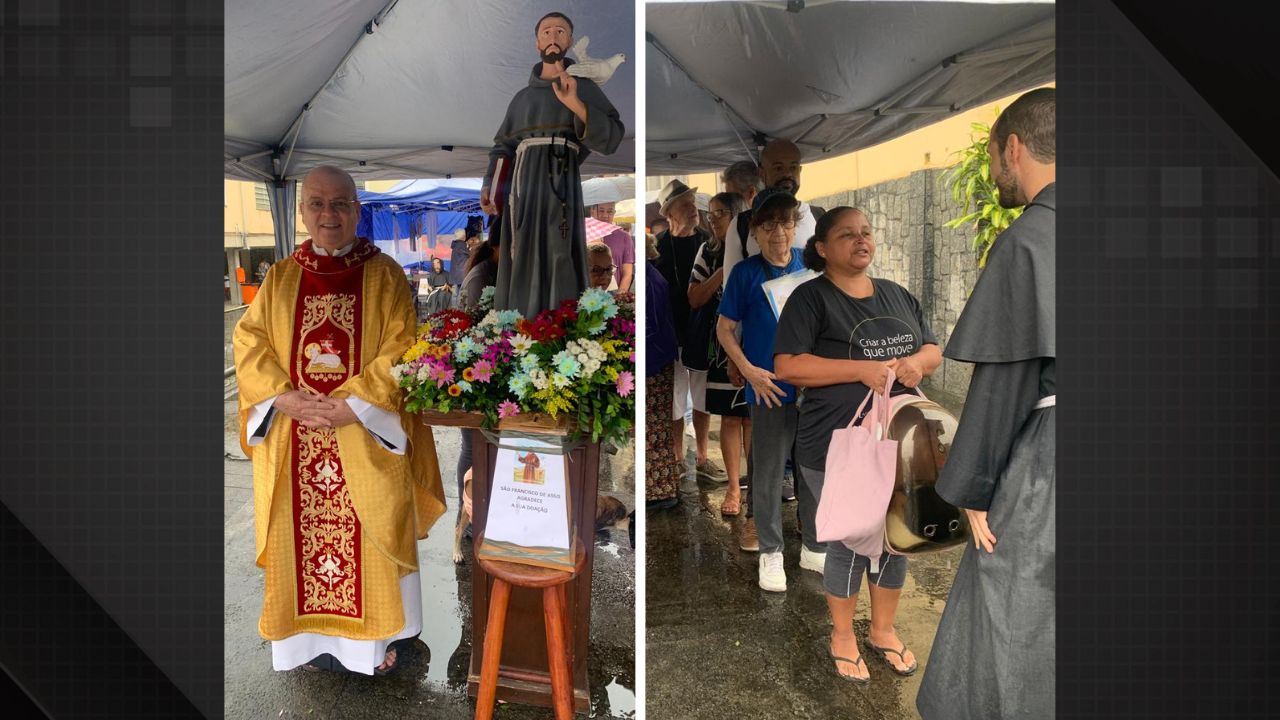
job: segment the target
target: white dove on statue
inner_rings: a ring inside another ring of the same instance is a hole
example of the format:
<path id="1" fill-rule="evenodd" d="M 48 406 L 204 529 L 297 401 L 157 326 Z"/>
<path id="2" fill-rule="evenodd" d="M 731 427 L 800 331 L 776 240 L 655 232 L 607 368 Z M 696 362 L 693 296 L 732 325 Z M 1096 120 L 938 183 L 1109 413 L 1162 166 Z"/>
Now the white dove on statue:
<path id="1" fill-rule="evenodd" d="M 583 36 L 570 49 L 577 61 L 567 69 L 568 74 L 578 77 L 590 79 L 598 85 L 604 85 L 612 76 L 620 64 L 625 61 L 625 54 L 618 53 L 604 60 L 593 58 L 587 55 L 587 50 L 589 43 L 589 37 Z"/>

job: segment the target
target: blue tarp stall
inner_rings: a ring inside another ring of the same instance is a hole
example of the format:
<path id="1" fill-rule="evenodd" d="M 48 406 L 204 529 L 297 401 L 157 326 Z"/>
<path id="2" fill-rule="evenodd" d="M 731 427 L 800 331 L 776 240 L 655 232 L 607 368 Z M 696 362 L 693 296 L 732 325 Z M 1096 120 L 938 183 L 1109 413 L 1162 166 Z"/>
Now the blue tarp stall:
<path id="1" fill-rule="evenodd" d="M 481 214 L 479 205 L 480 179 L 450 179 L 446 180 L 407 180 L 384 192 L 360 191 L 361 215 L 356 234 L 371 238 L 403 264 L 428 258 L 438 236 L 451 235 L 456 229 L 464 229 L 469 215 Z M 428 238 L 428 245 L 424 248 L 417 242 L 422 235 Z"/>
<path id="2" fill-rule="evenodd" d="M 484 174 L 493 140 L 511 98 L 526 85 L 537 56 L 533 28 L 547 10 L 561 10 L 574 20 L 576 38 L 590 37 L 589 55 L 603 59 L 620 52 L 628 57 L 602 89 L 620 113 L 626 130 L 622 144 L 613 155 L 591 154 L 581 170 L 585 176 L 633 172 L 635 151 L 635 7 L 632 0 L 561 0 L 553 5 L 487 0 L 228 0 L 225 4 L 224 177 L 267 183 L 274 217 L 282 215 L 276 227 L 278 256 L 292 252 L 294 237 L 290 230 L 296 182 L 317 164 L 339 165 L 357 180 L 479 177 Z"/>

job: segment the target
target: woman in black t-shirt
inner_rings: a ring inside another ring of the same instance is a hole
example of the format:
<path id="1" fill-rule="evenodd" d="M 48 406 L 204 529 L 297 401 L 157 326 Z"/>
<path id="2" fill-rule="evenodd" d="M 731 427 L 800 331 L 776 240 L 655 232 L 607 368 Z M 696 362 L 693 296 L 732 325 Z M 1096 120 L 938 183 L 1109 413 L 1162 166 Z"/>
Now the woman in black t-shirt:
<path id="1" fill-rule="evenodd" d="M 896 376 L 893 393 L 909 392 L 941 364 L 941 353 L 916 300 L 906 289 L 888 280 L 874 279 L 867 272 L 876 252 L 870 222 L 862 210 L 840 206 L 827 212 L 818 222 L 815 236 L 809 240 L 804 253 L 805 265 L 824 274 L 798 287 L 787 301 L 779 321 L 774 347 L 776 376 L 804 389 L 797 430 L 796 455 L 806 482 L 819 496 L 825 476 L 826 452 L 834 429 L 848 425 L 868 391 L 883 392 L 890 368 Z M 906 557 L 884 554 L 878 560 L 878 572 L 870 572 L 872 559 L 853 553 L 841 542 L 828 542 L 823 581 L 833 625 L 830 650 L 840 676 L 855 682 L 866 682 L 870 676 L 860 655 L 852 625 L 863 571 L 869 572 L 872 627 L 866 645 L 897 673 L 910 676 L 916 669 L 915 657 L 895 633 L 894 617 L 906 572 Z"/>

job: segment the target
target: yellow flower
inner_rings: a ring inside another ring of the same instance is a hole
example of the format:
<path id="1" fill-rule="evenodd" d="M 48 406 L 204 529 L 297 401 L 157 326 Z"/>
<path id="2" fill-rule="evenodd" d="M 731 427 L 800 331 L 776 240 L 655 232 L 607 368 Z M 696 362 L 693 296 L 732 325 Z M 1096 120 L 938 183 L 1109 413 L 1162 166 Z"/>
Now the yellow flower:
<path id="1" fill-rule="evenodd" d="M 602 348 L 611 358 L 620 359 L 628 358 L 630 354 L 630 350 L 625 342 L 620 340 L 610 340 L 601 343 Z"/>
<path id="2" fill-rule="evenodd" d="M 473 368 L 468 367 L 463 370 L 463 379 L 469 382 L 474 381 L 475 378 Z"/>
<path id="3" fill-rule="evenodd" d="M 607 366 L 605 369 L 605 374 L 607 379 L 611 382 L 616 382 L 619 375 L 619 371 L 615 367 L 611 366 Z"/>
<path id="4" fill-rule="evenodd" d="M 448 391 L 449 395 L 453 397 L 457 397 L 461 395 L 462 391 L 459 385 L 455 384 L 449 385 Z"/>
<path id="5" fill-rule="evenodd" d="M 425 352 L 429 352 L 430 345 L 424 341 L 418 341 L 406 351 L 402 358 L 402 362 L 412 362 L 422 356 Z"/>

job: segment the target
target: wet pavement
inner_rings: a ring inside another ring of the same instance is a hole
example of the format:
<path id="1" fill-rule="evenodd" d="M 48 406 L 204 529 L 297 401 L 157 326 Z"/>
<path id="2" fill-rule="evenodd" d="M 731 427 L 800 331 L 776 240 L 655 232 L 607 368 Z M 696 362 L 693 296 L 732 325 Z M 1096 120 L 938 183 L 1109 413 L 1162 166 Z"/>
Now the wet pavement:
<path id="1" fill-rule="evenodd" d="M 471 547 L 464 542 L 464 564 L 454 565 L 451 558 L 454 518 L 458 501 L 453 473 L 459 452 L 459 430 L 437 427 L 435 434 L 448 508 L 426 539 L 417 544 L 422 582 L 424 629 L 418 642 L 398 656 L 399 669 L 382 678 L 352 673 L 273 672 L 270 645 L 256 633 L 262 600 L 263 574 L 253 563 L 252 469 L 241 453 L 236 437 L 235 402 L 226 404 L 225 469 L 225 716 L 228 720 L 290 718 L 312 720 L 358 720 L 364 718 L 472 718 L 475 708 L 466 688 L 471 649 Z M 592 589 L 593 594 L 589 668 L 592 717 L 635 718 L 635 558 L 626 529 L 613 528 L 597 534 Z M 600 492 L 620 499 L 629 509 L 634 505 L 634 452 L 630 444 L 613 455 L 603 453 L 599 482 Z M 496 717 L 536 720 L 553 717 L 550 709 L 512 704 L 499 704 Z"/>
<path id="2" fill-rule="evenodd" d="M 712 719 L 797 718 L 918 718 L 914 703 L 938 623 L 963 547 L 912 559 L 897 614 L 897 633 L 915 653 L 920 669 L 910 678 L 897 677 L 882 660 L 871 657 L 860 644 L 872 681 L 859 687 L 839 678 L 827 653 L 831 627 L 819 573 L 799 569 L 800 540 L 794 502 L 783 503 L 784 555 L 788 589 L 784 594 L 762 591 L 757 584 L 757 553 L 737 549 L 745 515 L 726 519 L 718 513 L 726 486 L 693 479 L 693 437 L 686 436 L 688 474 L 676 509 L 646 512 L 646 716 L 652 718 Z M 865 577 L 854 627 L 861 643 L 870 628 Z M 717 443 L 718 419 L 713 418 L 709 455 L 723 466 Z"/>

